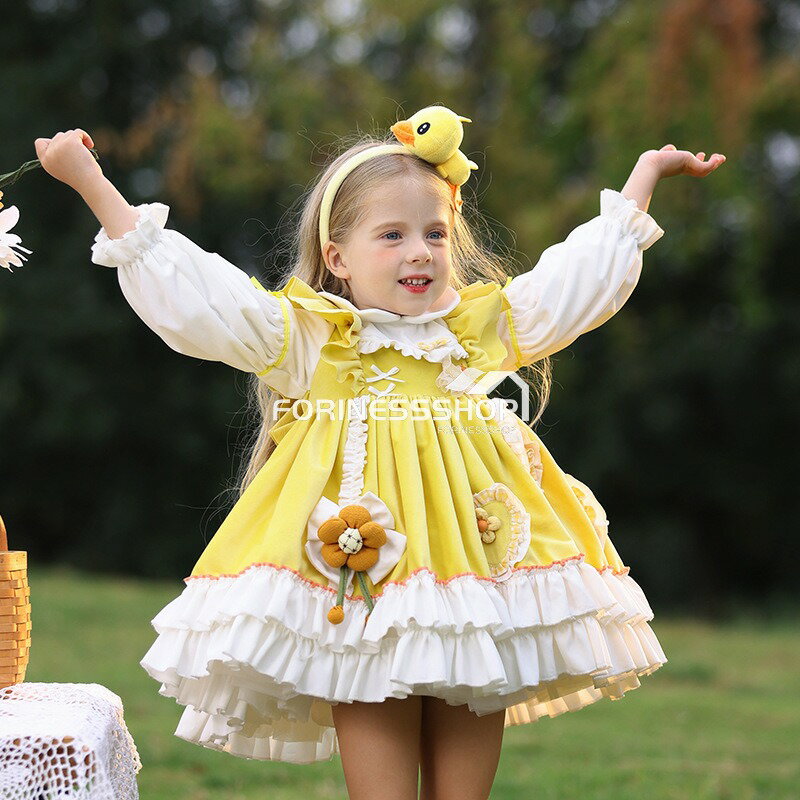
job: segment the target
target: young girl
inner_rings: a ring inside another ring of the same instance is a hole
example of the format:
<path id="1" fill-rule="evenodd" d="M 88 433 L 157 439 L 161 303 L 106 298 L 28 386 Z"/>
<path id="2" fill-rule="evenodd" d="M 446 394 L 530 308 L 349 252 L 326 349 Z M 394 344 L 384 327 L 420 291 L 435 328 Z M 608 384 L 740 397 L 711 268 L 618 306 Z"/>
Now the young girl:
<path id="1" fill-rule="evenodd" d="M 646 212 L 656 181 L 671 174 L 707 175 L 725 160 L 665 147 L 642 154 L 622 191 L 602 190 L 599 214 L 543 253 L 533 270 L 507 280 L 498 260 L 476 243 L 463 216 L 460 188 L 475 167 L 459 150 L 465 118 L 433 105 L 392 126 L 392 140 L 366 140 L 343 153 L 324 170 L 305 203 L 296 238 L 297 259 L 279 291 L 269 291 L 217 254 L 207 252 L 166 224 L 169 207 L 157 202 L 131 207 L 100 172 L 88 133 L 74 129 L 34 143 L 45 170 L 79 191 L 102 225 L 92 247 L 92 262 L 115 268 L 122 291 L 137 314 L 173 349 L 190 356 L 220 361 L 253 374 L 264 419 L 239 498 L 196 564 L 182 592 L 152 620 L 158 637 L 140 663 L 161 684 L 160 693 L 185 706 L 175 735 L 241 757 L 308 763 L 341 755 L 350 798 L 416 799 L 421 768 L 423 798 L 487 798 L 496 771 L 504 728 L 579 709 L 603 697 L 618 699 L 667 660 L 649 624 L 654 612 L 609 539 L 604 511 L 587 486 L 563 471 L 526 421 L 486 393 L 505 375 L 545 359 L 616 314 L 641 276 L 642 255 L 664 232 Z"/>

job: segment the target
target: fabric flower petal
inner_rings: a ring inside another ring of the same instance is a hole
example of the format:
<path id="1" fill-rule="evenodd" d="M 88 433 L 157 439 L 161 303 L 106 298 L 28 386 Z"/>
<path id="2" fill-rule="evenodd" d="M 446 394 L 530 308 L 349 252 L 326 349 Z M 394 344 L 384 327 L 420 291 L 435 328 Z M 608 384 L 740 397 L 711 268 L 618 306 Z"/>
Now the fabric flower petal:
<path id="1" fill-rule="evenodd" d="M 340 516 L 335 516 L 325 521 L 318 529 L 317 534 L 320 539 L 327 544 L 331 544 L 335 543 L 348 526 L 346 522 Z"/>
<path id="2" fill-rule="evenodd" d="M 350 555 L 347 559 L 348 567 L 355 571 L 366 571 L 375 566 L 378 560 L 379 550 L 367 547 L 362 547 L 357 553 Z"/>
<path id="3" fill-rule="evenodd" d="M 318 572 L 328 578 L 329 585 L 338 588 L 340 576 L 339 569 L 332 567 L 322 555 L 322 549 L 324 545 L 318 534 L 320 526 L 333 517 L 338 516 L 339 506 L 334 502 L 323 496 L 311 512 L 307 526 L 307 540 L 305 544 L 305 550 L 309 559 Z M 348 591 L 353 578 L 353 572 L 349 569 L 345 591 Z"/>
<path id="4" fill-rule="evenodd" d="M 375 565 L 368 569 L 367 572 L 374 585 L 383 579 L 394 567 L 399 561 L 406 548 L 406 536 L 394 530 L 394 518 L 385 503 L 376 495 L 372 492 L 365 492 L 356 502 L 369 510 L 373 521 L 378 524 L 385 530 L 387 542 L 378 548 L 378 559 Z"/>
<path id="5" fill-rule="evenodd" d="M 330 544 L 326 543 L 322 545 L 321 552 L 327 564 L 335 569 L 338 569 L 345 565 L 348 561 L 348 554 L 341 549 L 338 544 Z"/>
<path id="6" fill-rule="evenodd" d="M 357 528 L 369 522 L 371 518 L 370 513 L 367 509 L 357 504 L 349 504 L 339 510 L 339 515 L 346 523 L 348 527 Z"/>
<path id="7" fill-rule="evenodd" d="M 384 545 L 387 541 L 387 537 L 384 528 L 374 521 L 371 521 L 359 526 L 359 532 L 362 536 L 364 545 L 371 548 L 378 548 Z"/>
<path id="8" fill-rule="evenodd" d="M 329 584 L 333 589 L 338 589 L 340 576 L 340 571 L 329 564 L 322 554 L 322 547 L 338 547 L 335 545 L 325 545 L 316 536 L 313 538 L 309 538 L 305 545 L 305 550 L 309 559 L 318 572 L 328 578 Z M 345 592 L 349 591 L 353 577 L 353 571 L 348 569 L 347 580 L 345 586 Z"/>

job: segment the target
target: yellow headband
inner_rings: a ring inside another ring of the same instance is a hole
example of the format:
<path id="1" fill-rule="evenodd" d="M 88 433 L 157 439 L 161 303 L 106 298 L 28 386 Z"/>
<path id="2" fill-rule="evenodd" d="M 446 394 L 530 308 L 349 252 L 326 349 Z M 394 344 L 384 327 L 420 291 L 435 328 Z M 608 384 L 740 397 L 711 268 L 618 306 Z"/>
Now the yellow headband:
<path id="1" fill-rule="evenodd" d="M 355 168 L 371 158 L 390 153 L 413 154 L 434 165 L 439 173 L 450 185 L 456 210 L 460 212 L 462 204 L 460 188 L 466 181 L 473 169 L 477 169 L 478 165 L 468 159 L 459 149 L 463 136 L 463 122 L 472 122 L 467 118 L 456 114 L 445 106 L 430 106 L 422 109 L 409 118 L 391 126 L 391 131 L 401 144 L 379 145 L 359 152 L 343 163 L 335 172 L 326 186 L 321 203 L 319 229 L 321 248 L 329 239 L 329 226 L 331 209 L 337 192 L 347 175 Z"/>

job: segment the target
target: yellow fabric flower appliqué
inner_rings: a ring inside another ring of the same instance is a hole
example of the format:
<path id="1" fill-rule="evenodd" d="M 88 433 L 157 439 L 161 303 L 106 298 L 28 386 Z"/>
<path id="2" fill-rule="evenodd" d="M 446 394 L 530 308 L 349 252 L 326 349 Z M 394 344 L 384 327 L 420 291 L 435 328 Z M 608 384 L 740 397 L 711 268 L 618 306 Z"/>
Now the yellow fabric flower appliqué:
<path id="1" fill-rule="evenodd" d="M 543 473 L 543 466 L 540 447 L 538 442 L 534 439 L 530 438 L 526 438 L 524 442 L 524 447 L 528 462 L 530 472 L 538 486 L 541 488 Z"/>
<path id="2" fill-rule="evenodd" d="M 522 503 L 507 486 L 501 483 L 496 483 L 472 496 L 476 511 L 477 527 L 480 533 L 491 576 L 498 581 L 505 580 L 511 576 L 513 566 L 525 556 L 529 547 L 531 535 L 530 526 L 530 516 Z"/>
<path id="3" fill-rule="evenodd" d="M 591 521 L 602 543 L 608 536 L 609 523 L 605 511 L 590 488 L 570 474 L 564 474 L 572 489 Z"/>
<path id="4" fill-rule="evenodd" d="M 501 521 L 498 517 L 488 515 L 485 509 L 481 508 L 476 508 L 476 515 L 478 528 L 481 533 L 481 538 L 483 542 L 488 544 L 494 541 L 496 537 L 495 533 L 502 525 Z"/>
<path id="5" fill-rule="evenodd" d="M 496 419 L 499 424 L 503 437 L 522 464 L 530 473 L 540 488 L 542 484 L 543 470 L 541 451 L 538 440 L 529 426 L 513 413 L 508 407 L 504 399 L 497 397 L 489 399 L 496 409 Z"/>
<path id="6" fill-rule="evenodd" d="M 441 337 L 436 339 L 420 342 L 417 345 L 418 348 L 425 351 L 430 351 L 439 347 L 442 347 L 450 344 L 451 340 L 445 337 Z"/>
<path id="7" fill-rule="evenodd" d="M 370 614 L 374 608 L 364 576 L 365 571 L 374 584 L 384 578 L 398 562 L 406 546 L 406 537 L 394 529 L 394 518 L 384 503 L 373 493 L 367 492 L 353 502 L 341 506 L 323 496 L 312 512 L 308 525 L 308 537 L 305 547 L 307 555 L 317 570 L 328 577 L 330 584 L 338 585 L 337 603 L 328 613 L 328 620 L 336 625 L 344 620 L 343 602 L 344 596 L 355 574 Z"/>

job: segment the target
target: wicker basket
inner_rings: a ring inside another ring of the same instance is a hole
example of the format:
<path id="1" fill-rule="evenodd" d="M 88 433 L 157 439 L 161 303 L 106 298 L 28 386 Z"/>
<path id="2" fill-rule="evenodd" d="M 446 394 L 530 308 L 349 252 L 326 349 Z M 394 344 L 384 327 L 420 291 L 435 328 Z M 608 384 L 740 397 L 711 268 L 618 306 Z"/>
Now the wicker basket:
<path id="1" fill-rule="evenodd" d="M 6 529 L 0 516 L 0 688 L 23 682 L 29 659 L 31 624 L 29 586 L 27 576 L 27 551 L 8 551 Z"/>

